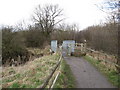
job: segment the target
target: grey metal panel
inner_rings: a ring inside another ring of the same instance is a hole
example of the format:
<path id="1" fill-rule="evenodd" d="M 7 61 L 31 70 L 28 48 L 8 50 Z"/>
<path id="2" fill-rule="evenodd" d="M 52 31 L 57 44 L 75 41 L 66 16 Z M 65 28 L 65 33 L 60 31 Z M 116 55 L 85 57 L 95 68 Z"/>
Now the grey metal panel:
<path id="1" fill-rule="evenodd" d="M 64 40 L 62 45 L 63 49 L 69 53 L 70 54 L 72 52 L 74 52 L 75 45 L 75 41 L 73 40 Z"/>
<path id="2" fill-rule="evenodd" d="M 51 43 L 51 50 L 55 52 L 57 51 L 57 40 L 52 40 Z"/>

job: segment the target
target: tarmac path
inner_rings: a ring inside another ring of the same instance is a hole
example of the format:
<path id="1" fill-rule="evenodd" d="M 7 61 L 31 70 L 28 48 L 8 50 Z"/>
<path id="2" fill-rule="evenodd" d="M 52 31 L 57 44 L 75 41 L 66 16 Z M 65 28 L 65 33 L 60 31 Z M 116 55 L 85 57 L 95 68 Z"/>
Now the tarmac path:
<path id="1" fill-rule="evenodd" d="M 67 63 L 70 67 L 76 80 L 76 88 L 115 88 L 106 78 L 102 73 L 101 73 L 93 66 L 86 60 L 85 60 L 81 57 L 82 58 L 76 57 L 68 57 L 64 56 L 64 58 Z"/>

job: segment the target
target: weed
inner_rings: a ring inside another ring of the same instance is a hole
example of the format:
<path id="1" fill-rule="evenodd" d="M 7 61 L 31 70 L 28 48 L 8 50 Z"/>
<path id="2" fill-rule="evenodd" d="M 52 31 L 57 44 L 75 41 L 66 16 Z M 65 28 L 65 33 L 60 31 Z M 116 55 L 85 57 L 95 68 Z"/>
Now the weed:
<path id="1" fill-rule="evenodd" d="M 20 88 L 26 88 L 28 86 L 26 84 L 22 84 Z"/>
<path id="2" fill-rule="evenodd" d="M 12 84 L 13 85 L 8 88 L 19 88 L 20 86 L 21 85 L 17 82 L 16 82 Z"/>

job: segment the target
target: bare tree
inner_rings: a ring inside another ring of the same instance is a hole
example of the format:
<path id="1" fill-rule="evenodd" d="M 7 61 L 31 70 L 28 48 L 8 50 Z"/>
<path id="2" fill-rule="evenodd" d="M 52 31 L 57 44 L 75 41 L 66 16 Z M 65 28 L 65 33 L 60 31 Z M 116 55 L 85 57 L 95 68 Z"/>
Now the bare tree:
<path id="1" fill-rule="evenodd" d="M 107 21 L 109 22 L 107 23 L 114 23 L 114 24 L 118 23 L 118 22 L 120 18 L 120 9 L 119 11 L 120 7 L 120 1 L 118 0 L 105 0 L 107 1 L 103 1 L 103 3 L 98 5 L 96 3 L 95 5 L 102 11 L 108 15 Z"/>
<path id="2" fill-rule="evenodd" d="M 40 4 L 36 9 L 34 15 L 33 14 L 33 19 L 35 23 L 35 26 L 39 28 L 46 36 L 47 37 L 49 37 L 52 32 L 53 32 L 54 28 L 54 26 L 61 22 L 63 19 L 63 17 L 61 20 L 61 16 L 63 16 L 62 12 L 63 10 L 58 7 L 60 6 L 56 5 L 46 5 L 45 7 L 41 7 Z"/>

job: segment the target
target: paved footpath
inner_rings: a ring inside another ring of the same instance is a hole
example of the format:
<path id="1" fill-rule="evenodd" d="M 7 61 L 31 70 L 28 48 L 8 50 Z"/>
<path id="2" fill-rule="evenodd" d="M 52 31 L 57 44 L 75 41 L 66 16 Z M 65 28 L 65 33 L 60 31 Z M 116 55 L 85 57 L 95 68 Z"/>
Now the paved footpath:
<path id="1" fill-rule="evenodd" d="M 76 80 L 76 87 L 79 88 L 116 88 L 109 82 L 108 81 L 104 75 L 102 74 L 93 66 L 87 61 L 82 58 L 74 57 L 66 57 L 64 56 L 65 61 L 66 59 L 67 64 L 69 64 L 74 76 L 75 76 Z"/>

